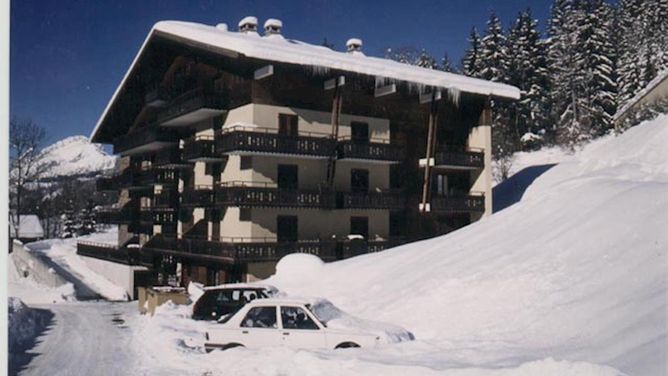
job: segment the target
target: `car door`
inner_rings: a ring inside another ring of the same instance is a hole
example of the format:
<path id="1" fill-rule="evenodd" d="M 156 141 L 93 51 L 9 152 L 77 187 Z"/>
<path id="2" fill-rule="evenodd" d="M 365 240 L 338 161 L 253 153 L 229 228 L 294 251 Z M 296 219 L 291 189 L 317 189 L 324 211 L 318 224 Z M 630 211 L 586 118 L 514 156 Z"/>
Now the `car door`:
<path id="1" fill-rule="evenodd" d="M 296 348 L 323 348 L 327 347 L 326 338 L 323 328 L 319 322 L 306 311 L 303 307 L 297 306 L 281 306 L 280 311 L 281 323 L 282 327 L 281 332 L 282 341 L 285 346 Z"/>
<path id="2" fill-rule="evenodd" d="M 250 308 L 240 323 L 239 334 L 239 342 L 246 347 L 256 347 L 277 346 L 281 344 L 281 333 L 279 329 L 277 318 L 277 306 L 273 305 L 259 306 Z"/>

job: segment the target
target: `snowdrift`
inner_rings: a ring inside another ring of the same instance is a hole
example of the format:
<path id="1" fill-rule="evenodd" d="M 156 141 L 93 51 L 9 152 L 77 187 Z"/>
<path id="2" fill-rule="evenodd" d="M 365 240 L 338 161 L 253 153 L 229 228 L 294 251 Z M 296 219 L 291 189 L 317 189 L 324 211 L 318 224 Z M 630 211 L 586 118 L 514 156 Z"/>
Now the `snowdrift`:
<path id="1" fill-rule="evenodd" d="M 312 270 L 296 271 L 279 267 L 278 272 L 268 282 L 289 293 L 325 297 L 344 310 L 357 316 L 394 323 L 412 331 L 418 340 L 429 344 L 427 351 L 440 354 L 439 360 L 429 365 L 436 368 L 463 367 L 505 368 L 550 358 L 605 364 L 632 375 L 663 375 L 668 369 L 668 143 L 668 115 L 633 128 L 621 136 L 598 140 L 543 174 L 529 188 L 520 202 L 491 217 L 447 236 L 407 245 L 383 252 L 325 265 L 312 264 Z M 413 353 L 416 346 L 405 346 L 401 349 Z"/>

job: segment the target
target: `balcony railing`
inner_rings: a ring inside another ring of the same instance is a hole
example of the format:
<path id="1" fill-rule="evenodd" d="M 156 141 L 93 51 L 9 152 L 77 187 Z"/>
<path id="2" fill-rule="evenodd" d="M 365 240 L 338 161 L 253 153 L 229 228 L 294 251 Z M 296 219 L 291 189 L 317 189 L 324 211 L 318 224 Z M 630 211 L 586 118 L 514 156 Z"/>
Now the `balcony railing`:
<path id="1" fill-rule="evenodd" d="M 98 223 L 117 224 L 128 224 L 136 222 L 139 214 L 138 201 L 133 200 L 129 202 L 122 207 L 111 206 L 98 208 L 96 212 L 96 220 Z"/>
<path id="2" fill-rule="evenodd" d="M 342 258 L 347 258 L 361 255 L 363 254 L 379 252 L 384 250 L 390 248 L 403 244 L 405 241 L 400 238 L 394 238 L 387 240 L 370 240 L 360 239 L 341 241 L 341 254 Z"/>
<path id="3" fill-rule="evenodd" d="M 220 92 L 206 90 L 199 88 L 186 93 L 172 100 L 162 112 L 158 116 L 158 123 L 164 126 L 176 126 L 187 125 L 216 116 L 224 112 L 227 107 L 228 99 Z"/>
<path id="4" fill-rule="evenodd" d="M 288 254 L 297 253 L 306 253 L 316 255 L 326 261 L 332 261 L 336 259 L 336 241 L 311 240 L 292 242 L 279 242 L 271 238 L 248 238 L 222 239 L 215 241 L 189 238 L 179 239 L 159 235 L 152 238 L 144 247 L 152 251 L 184 256 L 214 258 L 231 263 L 258 261 L 276 261 Z"/>
<path id="5" fill-rule="evenodd" d="M 153 167 L 157 169 L 170 169 L 185 168 L 192 167 L 192 164 L 182 159 L 182 150 L 177 147 L 172 148 L 165 148 L 157 151 L 154 158 Z"/>
<path id="6" fill-rule="evenodd" d="M 113 151 L 114 154 L 130 154 L 155 150 L 163 146 L 174 145 L 178 144 L 178 136 L 172 132 L 157 126 L 153 125 L 144 127 L 122 136 L 114 140 Z"/>
<path id="7" fill-rule="evenodd" d="M 134 265 L 138 264 L 140 257 L 140 248 L 132 248 L 120 247 L 108 244 L 82 241 L 78 241 L 77 244 L 77 254 L 83 256 L 129 265 Z"/>
<path id="8" fill-rule="evenodd" d="M 405 197 L 401 191 L 384 191 L 382 192 L 339 192 L 337 195 L 337 207 L 345 209 L 380 209 L 399 210 L 404 209 L 406 200 Z"/>
<path id="9" fill-rule="evenodd" d="M 181 199 L 181 205 L 185 207 L 208 207 L 213 206 L 214 202 L 214 195 L 212 186 L 196 186 L 193 188 L 187 188 L 182 192 Z"/>
<path id="10" fill-rule="evenodd" d="M 351 159 L 372 160 L 390 162 L 399 162 L 402 158 L 403 152 L 403 148 L 398 145 L 390 143 L 389 140 L 376 139 L 364 140 L 358 140 L 347 137 L 339 139 L 337 150 L 338 159 Z"/>
<path id="11" fill-rule="evenodd" d="M 141 207 L 140 214 L 139 218 L 141 223 L 151 223 L 155 225 L 159 225 L 172 224 L 177 222 L 176 209 L 174 208 L 150 207 Z"/>
<path id="12" fill-rule="evenodd" d="M 484 151 L 480 149 L 466 149 L 462 147 L 444 146 L 438 146 L 434 155 L 434 166 L 449 166 L 463 168 L 479 169 L 484 167 Z"/>
<path id="13" fill-rule="evenodd" d="M 183 151 L 183 159 L 190 162 L 201 161 L 211 161 L 222 160 L 222 157 L 216 154 L 214 136 L 196 136 L 185 141 Z"/>
<path id="14" fill-rule="evenodd" d="M 279 135 L 276 129 L 245 127 L 241 126 L 237 126 L 224 129 L 217 137 L 217 149 L 218 153 L 264 153 L 298 155 L 320 157 L 328 157 L 333 155 L 335 144 L 334 140 L 327 134 L 322 134 L 305 132 L 301 132 L 296 136 Z"/>
<path id="15" fill-rule="evenodd" d="M 170 97 L 168 91 L 165 89 L 159 87 L 154 89 L 147 92 L 145 96 L 145 104 L 150 107 L 162 107 L 166 105 Z"/>
<path id="16" fill-rule="evenodd" d="M 153 204 L 154 207 L 163 208 L 173 208 L 177 206 L 179 197 L 178 192 L 174 189 L 165 189 L 155 194 L 154 193 Z"/>
<path id="17" fill-rule="evenodd" d="M 448 196 L 433 196 L 430 201 L 430 210 L 433 212 L 485 212 L 485 199 L 483 194 L 476 194 L 474 195 Z"/>
<path id="18" fill-rule="evenodd" d="M 250 206 L 271 207 L 323 208 L 321 209 L 333 208 L 335 203 L 335 195 L 331 192 L 324 190 L 313 190 L 283 189 L 271 184 L 252 183 L 244 182 L 226 182 L 220 184 L 215 193 L 215 202 L 216 206 L 235 206 L 246 207 Z"/>

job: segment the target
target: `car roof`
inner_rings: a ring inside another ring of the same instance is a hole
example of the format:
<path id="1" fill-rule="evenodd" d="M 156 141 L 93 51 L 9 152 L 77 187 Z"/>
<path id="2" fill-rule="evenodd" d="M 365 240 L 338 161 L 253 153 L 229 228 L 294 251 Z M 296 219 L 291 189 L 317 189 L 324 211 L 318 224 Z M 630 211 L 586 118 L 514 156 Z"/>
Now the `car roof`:
<path id="1" fill-rule="evenodd" d="M 233 283 L 231 284 L 224 284 L 213 286 L 208 286 L 203 288 L 204 291 L 216 290 L 225 289 L 259 289 L 279 291 L 276 287 L 269 285 L 264 284 L 246 283 Z"/>
<path id="2" fill-rule="evenodd" d="M 269 298 L 263 299 L 253 300 L 247 304 L 253 306 L 264 305 L 305 305 L 312 304 L 312 301 L 307 299 L 291 298 Z"/>

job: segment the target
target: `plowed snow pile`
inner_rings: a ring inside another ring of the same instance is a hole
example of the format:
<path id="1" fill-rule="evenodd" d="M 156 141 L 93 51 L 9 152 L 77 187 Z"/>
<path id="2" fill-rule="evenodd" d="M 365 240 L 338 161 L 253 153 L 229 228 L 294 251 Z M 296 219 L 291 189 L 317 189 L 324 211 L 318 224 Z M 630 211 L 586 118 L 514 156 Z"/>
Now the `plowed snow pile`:
<path id="1" fill-rule="evenodd" d="M 419 341 L 384 351 L 396 356 L 395 364 L 420 364 L 445 372 L 450 368 L 506 368 L 507 374 L 523 374 L 522 369 L 533 367 L 527 374 L 548 374 L 549 367 L 557 367 L 549 358 L 607 365 L 632 375 L 665 375 L 668 367 L 668 115 L 636 127 L 618 137 L 609 137 L 593 143 L 536 179 L 519 203 L 493 216 L 450 235 L 401 247 L 388 251 L 321 266 L 315 263 L 310 271 L 300 266 L 300 255 L 287 257 L 279 263 L 278 273 L 269 282 L 290 293 L 325 297 L 341 308 L 356 316 L 395 323 L 412 331 Z M 593 367 L 583 374 L 597 374 L 612 370 Z M 576 367 L 553 371 L 562 374 L 574 374 Z M 380 353 L 362 356 L 382 362 Z"/>

